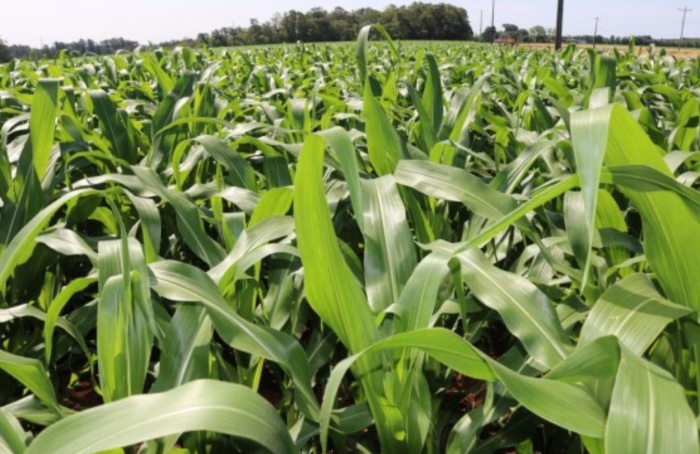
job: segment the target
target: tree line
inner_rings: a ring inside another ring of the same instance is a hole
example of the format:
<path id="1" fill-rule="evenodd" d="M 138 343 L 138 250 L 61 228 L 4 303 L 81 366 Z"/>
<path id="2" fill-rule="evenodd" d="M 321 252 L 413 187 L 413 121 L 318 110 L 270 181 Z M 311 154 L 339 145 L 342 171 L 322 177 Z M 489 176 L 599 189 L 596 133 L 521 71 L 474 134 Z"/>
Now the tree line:
<path id="1" fill-rule="evenodd" d="M 415 2 L 407 6 L 390 6 L 381 11 L 373 8 L 362 8 L 350 11 L 338 6 L 330 12 L 322 8 L 314 8 L 307 12 L 292 10 L 276 14 L 268 21 L 251 20 L 249 26 L 231 26 L 200 34 L 195 38 L 162 42 L 154 45 L 162 47 L 186 46 L 195 47 L 204 45 L 213 47 L 272 44 L 302 42 L 334 42 L 355 40 L 360 29 L 365 25 L 380 23 L 394 39 L 409 40 L 471 40 L 474 36 L 466 9 L 445 3 L 433 4 Z M 104 41 L 82 40 L 68 43 L 58 42 L 36 49 L 21 45 L 8 46 L 0 41 L 0 62 L 13 58 L 54 58 L 63 50 L 80 54 L 92 53 L 100 55 L 111 54 L 119 50 L 134 50 L 139 43 L 119 38 Z"/>
<path id="2" fill-rule="evenodd" d="M 56 42 L 50 46 L 46 45 L 41 48 L 35 48 L 25 45 L 8 45 L 0 39 L 0 62 L 8 61 L 13 58 L 23 59 L 46 58 L 56 58 L 60 52 L 64 50 L 73 53 L 80 55 L 92 54 L 99 55 L 106 55 L 113 54 L 120 50 L 127 51 L 133 51 L 139 46 L 139 42 L 123 39 L 125 38 L 112 38 L 97 42 L 90 39 L 83 39 L 73 42 Z"/>
<path id="3" fill-rule="evenodd" d="M 445 3 L 433 4 L 415 2 L 407 6 L 391 5 L 381 11 L 373 8 L 362 8 L 350 11 L 338 6 L 330 11 L 320 8 L 314 8 L 306 12 L 292 10 L 276 14 L 268 21 L 251 20 L 248 26 L 230 26 L 199 34 L 193 38 L 168 41 L 150 45 L 149 47 L 204 46 L 216 47 L 304 42 L 334 42 L 355 40 L 360 29 L 367 24 L 381 24 L 395 40 L 479 40 L 485 42 L 500 40 L 513 43 L 527 42 L 548 43 L 554 41 L 554 29 L 537 26 L 525 30 L 514 24 L 503 24 L 501 31 L 494 27 L 486 27 L 480 35 L 475 36 L 466 9 Z M 56 42 L 38 49 L 23 45 L 8 45 L 0 39 L 0 63 L 12 59 L 55 58 L 64 50 L 78 55 L 93 54 L 100 55 L 113 54 L 120 50 L 133 51 L 140 43 L 122 38 L 114 38 L 97 42 L 90 39 L 71 42 Z M 596 37 L 596 43 L 628 44 L 632 38 L 639 45 L 656 44 L 662 46 L 678 46 L 678 40 L 655 40 L 649 35 L 630 37 Z M 566 36 L 567 41 L 593 43 L 593 35 Z M 681 44 L 685 47 L 700 47 L 700 39 L 686 39 Z"/>
<path id="4" fill-rule="evenodd" d="M 261 23 L 252 19 L 248 27 L 227 27 L 198 35 L 196 41 L 213 47 L 245 45 L 302 42 L 327 42 L 350 41 L 355 40 L 359 31 L 364 25 L 380 23 L 394 39 L 409 40 L 468 40 L 474 37 L 466 9 L 444 3 L 434 4 L 416 2 L 406 6 L 398 6 L 391 5 L 382 11 L 371 8 L 365 8 L 349 11 L 341 7 L 328 11 L 322 8 L 314 8 L 306 13 L 294 10 L 276 14 L 269 21 Z"/>
<path id="5" fill-rule="evenodd" d="M 673 47 L 696 48 L 700 47 L 700 38 L 684 38 L 682 42 L 678 39 L 656 39 L 649 35 L 618 36 L 612 35 L 608 37 L 600 35 L 596 36 L 585 33 L 585 35 L 564 35 L 565 42 L 592 44 L 594 41 L 599 44 L 626 45 L 633 43 L 644 46 L 652 44 L 663 47 Z M 484 29 L 480 37 L 482 42 L 501 41 L 513 43 L 553 43 L 555 38 L 555 29 L 541 26 L 535 26 L 529 29 L 521 29 L 516 24 L 502 24 L 502 30 L 489 26 Z"/>

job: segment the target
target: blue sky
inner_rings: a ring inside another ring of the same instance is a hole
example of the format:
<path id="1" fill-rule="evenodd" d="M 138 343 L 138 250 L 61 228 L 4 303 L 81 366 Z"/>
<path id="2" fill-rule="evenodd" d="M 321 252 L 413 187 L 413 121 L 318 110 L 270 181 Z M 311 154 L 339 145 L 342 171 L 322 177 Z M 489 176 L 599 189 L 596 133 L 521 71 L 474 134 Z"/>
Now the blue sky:
<path id="1" fill-rule="evenodd" d="M 267 21 L 274 13 L 294 8 L 303 11 L 319 6 L 329 10 L 341 4 L 346 10 L 370 6 L 381 10 L 390 3 L 397 5 L 408 4 L 412 1 L 347 0 L 331 2 L 314 0 L 288 0 L 284 2 L 268 0 L 241 1 L 235 0 L 0 0 L 0 37 L 11 43 L 20 43 L 38 46 L 43 43 L 91 38 L 97 40 L 120 36 L 145 43 L 194 36 L 200 32 L 231 25 L 247 25 L 252 17 Z M 602 35 L 650 34 L 656 37 L 676 37 L 679 33 L 682 14 L 678 10 L 684 3 L 665 0 L 566 0 L 564 34 L 592 34 L 595 16 L 601 16 L 599 30 Z M 496 0 L 496 24 L 513 23 L 525 28 L 540 24 L 548 28 L 555 26 L 556 0 Z M 473 28 L 479 32 L 480 10 L 484 10 L 484 28 L 490 21 L 491 0 L 452 0 L 446 2 L 467 8 Z M 696 10 L 688 14 L 685 36 L 700 36 L 700 1 L 688 0 L 688 7 Z"/>

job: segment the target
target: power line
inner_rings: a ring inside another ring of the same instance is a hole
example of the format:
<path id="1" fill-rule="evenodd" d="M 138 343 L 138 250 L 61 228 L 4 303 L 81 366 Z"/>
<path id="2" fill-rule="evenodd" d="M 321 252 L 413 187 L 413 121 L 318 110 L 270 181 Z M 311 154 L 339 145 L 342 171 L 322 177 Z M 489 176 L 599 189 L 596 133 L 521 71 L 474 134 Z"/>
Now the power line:
<path id="1" fill-rule="evenodd" d="M 689 7 L 685 7 L 682 9 L 678 8 L 680 9 L 678 10 L 683 12 L 683 16 L 682 23 L 681 32 L 678 49 L 680 52 L 684 34 L 684 29 L 686 18 L 686 16 L 688 12 L 692 12 L 694 10 L 687 8 Z"/>
<path id="2" fill-rule="evenodd" d="M 596 45 L 598 29 L 598 25 L 600 18 L 601 17 L 595 17 L 595 27 L 593 41 L 593 49 L 595 49 Z"/>

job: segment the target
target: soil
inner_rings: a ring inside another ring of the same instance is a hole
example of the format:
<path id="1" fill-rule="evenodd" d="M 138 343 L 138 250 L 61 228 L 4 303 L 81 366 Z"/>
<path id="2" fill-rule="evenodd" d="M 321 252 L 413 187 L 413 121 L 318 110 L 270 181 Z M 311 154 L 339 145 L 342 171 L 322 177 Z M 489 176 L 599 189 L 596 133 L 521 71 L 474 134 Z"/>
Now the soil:
<path id="1" fill-rule="evenodd" d="M 656 47 L 655 52 L 658 55 L 661 51 L 661 49 L 665 49 L 667 55 L 673 56 L 686 59 L 692 59 L 700 57 L 700 49 L 692 48 L 682 48 L 679 52 L 678 48 L 664 47 Z M 595 49 L 611 52 L 616 49 L 620 52 L 627 52 L 629 48 L 627 45 L 620 45 L 598 44 Z M 517 45 L 529 49 L 541 49 L 554 50 L 554 45 L 550 43 L 525 43 Z M 649 46 L 644 46 L 638 45 L 635 52 L 644 55 L 648 54 Z M 594 47 L 590 44 L 577 44 L 577 48 L 581 48 L 585 49 Z"/>

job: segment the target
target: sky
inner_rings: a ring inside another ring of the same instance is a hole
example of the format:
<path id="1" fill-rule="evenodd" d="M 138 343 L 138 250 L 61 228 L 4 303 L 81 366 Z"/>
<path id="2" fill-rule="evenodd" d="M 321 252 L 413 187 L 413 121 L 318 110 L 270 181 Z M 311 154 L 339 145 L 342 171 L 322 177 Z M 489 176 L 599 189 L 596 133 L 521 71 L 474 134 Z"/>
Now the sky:
<path id="1" fill-rule="evenodd" d="M 269 0 L 60 0 L 0 0 L 0 38 L 11 44 L 26 44 L 36 47 L 58 41 L 73 41 L 83 38 L 97 41 L 114 37 L 122 37 L 144 43 L 191 37 L 226 26 L 247 26 L 252 17 L 266 22 L 274 13 L 294 9 L 305 11 L 318 6 L 331 10 L 339 5 L 348 10 L 371 6 L 376 9 L 383 9 L 391 3 L 400 6 L 413 1 L 347 0 L 330 2 L 315 0 L 288 0 L 284 2 Z M 670 0 L 565 0 L 564 35 L 593 34 L 596 16 L 600 17 L 599 34 L 606 36 L 615 35 L 648 34 L 658 38 L 676 38 L 680 33 L 683 3 Z M 495 23 L 499 29 L 503 23 L 513 23 L 524 29 L 539 25 L 553 29 L 556 18 L 556 0 L 496 0 Z M 473 28 L 478 34 L 482 10 L 484 18 L 483 26 L 490 24 L 491 0 L 442 0 L 447 3 L 466 8 Z M 687 16 L 685 36 L 700 37 L 700 1 L 689 0 L 688 7 L 696 9 Z M 430 3 L 440 3 L 440 1 L 421 0 Z"/>

